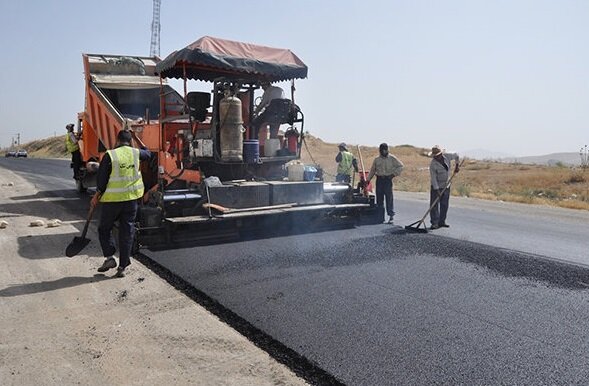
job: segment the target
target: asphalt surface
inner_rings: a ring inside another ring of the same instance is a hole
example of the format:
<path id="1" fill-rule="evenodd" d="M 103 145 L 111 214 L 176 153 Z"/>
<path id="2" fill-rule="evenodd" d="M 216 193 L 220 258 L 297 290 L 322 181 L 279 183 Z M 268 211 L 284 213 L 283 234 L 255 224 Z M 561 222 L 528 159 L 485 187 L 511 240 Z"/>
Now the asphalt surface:
<path id="1" fill-rule="evenodd" d="M 427 234 L 408 234 L 401 226 L 419 219 L 428 206 L 423 195 L 397 194 L 397 226 L 377 225 L 352 229 L 238 242 L 156 252 L 144 251 L 146 255 L 255 327 L 308 359 L 343 383 L 357 385 L 416 384 L 587 384 L 589 380 L 589 306 L 589 271 L 587 265 L 588 214 L 584 212 L 451 198 L 450 228 Z M 68 169 L 63 174 L 63 161 L 48 162 L 42 166 L 39 160 L 1 159 L 0 165 L 16 170 L 35 182 L 48 195 L 73 188 Z M 62 204 L 75 215 L 83 214 L 86 208 L 76 209 L 75 199 L 65 197 Z"/>

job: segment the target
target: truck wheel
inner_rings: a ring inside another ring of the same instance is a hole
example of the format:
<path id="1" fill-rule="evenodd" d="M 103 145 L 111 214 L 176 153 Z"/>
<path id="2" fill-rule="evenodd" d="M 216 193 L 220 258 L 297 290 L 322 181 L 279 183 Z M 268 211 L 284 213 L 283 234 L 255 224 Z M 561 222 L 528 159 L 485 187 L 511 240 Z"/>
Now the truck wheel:
<path id="1" fill-rule="evenodd" d="M 77 179 L 76 182 L 76 188 L 79 194 L 80 193 L 86 193 L 87 189 L 83 184 L 81 180 L 79 179 Z"/>

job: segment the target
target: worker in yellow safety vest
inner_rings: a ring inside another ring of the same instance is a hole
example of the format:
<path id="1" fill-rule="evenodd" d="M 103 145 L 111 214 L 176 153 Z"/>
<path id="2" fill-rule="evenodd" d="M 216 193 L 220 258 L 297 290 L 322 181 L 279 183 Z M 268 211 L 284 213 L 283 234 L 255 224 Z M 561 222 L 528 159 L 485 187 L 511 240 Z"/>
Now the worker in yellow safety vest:
<path id="1" fill-rule="evenodd" d="M 73 168 L 74 174 L 74 178 L 77 179 L 79 175 L 80 169 L 82 165 L 82 159 L 78 142 L 79 138 L 74 132 L 74 124 L 67 124 L 66 127 L 67 133 L 65 139 L 65 143 L 67 152 L 71 154 L 71 163 L 70 167 Z"/>
<path id="2" fill-rule="evenodd" d="M 352 153 L 347 150 L 345 143 L 340 143 L 338 146 L 339 151 L 336 157 L 336 161 L 338 164 L 336 179 L 336 182 L 350 183 L 351 179 L 352 171 L 358 172 L 357 162 L 355 158 Z"/>
<path id="3" fill-rule="evenodd" d="M 119 263 L 115 277 L 124 277 L 126 267 L 131 264 L 130 258 L 135 232 L 134 224 L 138 207 L 138 201 L 144 195 L 144 187 L 140 170 L 140 161 L 149 159 L 151 155 L 143 143 L 132 130 L 121 130 L 117 136 L 117 146 L 112 150 L 108 150 L 101 160 L 97 176 L 97 191 L 92 200 L 91 204 L 94 208 L 101 202 L 102 208 L 98 232 L 103 255 L 106 259 L 98 271 L 104 272 L 117 266 L 114 256 L 116 245 L 112 232 L 115 221 L 118 221 L 118 231 Z M 140 145 L 140 149 L 130 147 L 133 139 Z"/>

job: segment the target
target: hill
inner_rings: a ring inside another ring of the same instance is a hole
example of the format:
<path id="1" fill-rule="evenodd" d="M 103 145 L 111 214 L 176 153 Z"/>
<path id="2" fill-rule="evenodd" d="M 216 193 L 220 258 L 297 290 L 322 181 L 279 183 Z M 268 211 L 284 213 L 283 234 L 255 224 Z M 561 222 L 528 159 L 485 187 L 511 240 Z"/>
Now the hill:
<path id="1" fill-rule="evenodd" d="M 70 158 L 69 154 L 65 148 L 65 135 L 61 135 L 39 140 L 35 140 L 21 145 L 18 149 L 26 149 L 29 157 L 40 158 Z M 2 155 L 4 155 L 3 151 Z"/>
<path id="2" fill-rule="evenodd" d="M 533 165 L 468 159 L 452 185 L 452 194 L 484 199 L 559 206 L 569 208 L 589 210 L 589 170 L 576 167 L 569 167 L 562 163 L 551 165 Z M 406 165 L 403 174 L 394 181 L 396 190 L 419 192 L 429 191 L 429 165 L 431 158 L 427 157 L 427 150 L 409 145 L 391 147 L 391 151 Z M 337 165 L 334 160 L 338 150 L 336 143 L 327 143 L 311 135 L 307 135 L 302 151 L 302 161 L 307 164 L 320 166 L 324 171 L 325 180 L 334 181 Z M 22 144 L 20 148 L 26 149 L 31 157 L 44 158 L 69 158 L 64 145 L 64 136 L 58 136 Z M 360 153 L 366 170 L 369 170 L 373 160 L 378 154 L 377 146 L 360 146 L 360 152 L 356 144 L 348 144 L 348 148 L 356 157 L 360 164 Z"/>
<path id="3" fill-rule="evenodd" d="M 500 159 L 504 162 L 509 162 L 527 164 L 531 164 L 548 165 L 555 166 L 559 164 L 562 164 L 574 166 L 579 166 L 581 162 L 580 156 L 578 152 L 568 152 L 564 153 L 553 153 L 545 155 L 536 156 L 516 157 L 508 157 Z"/>

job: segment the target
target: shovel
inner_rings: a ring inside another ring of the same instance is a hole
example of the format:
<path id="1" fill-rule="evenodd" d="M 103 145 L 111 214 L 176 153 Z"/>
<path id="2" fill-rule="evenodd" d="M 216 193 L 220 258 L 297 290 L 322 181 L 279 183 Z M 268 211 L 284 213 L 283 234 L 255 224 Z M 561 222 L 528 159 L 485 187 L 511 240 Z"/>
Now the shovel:
<path id="1" fill-rule="evenodd" d="M 68 257 L 72 257 L 76 255 L 84 249 L 89 243 L 90 239 L 86 238 L 87 230 L 93 214 L 95 206 L 91 205 L 88 213 L 86 222 L 83 230 L 81 236 L 76 236 L 70 243 L 66 248 L 65 255 Z"/>

